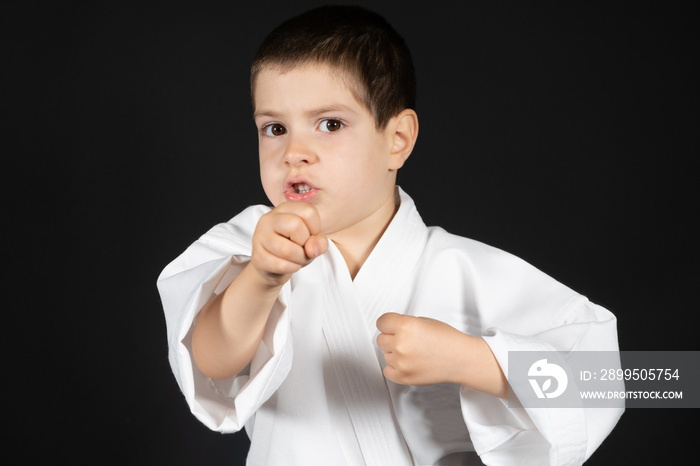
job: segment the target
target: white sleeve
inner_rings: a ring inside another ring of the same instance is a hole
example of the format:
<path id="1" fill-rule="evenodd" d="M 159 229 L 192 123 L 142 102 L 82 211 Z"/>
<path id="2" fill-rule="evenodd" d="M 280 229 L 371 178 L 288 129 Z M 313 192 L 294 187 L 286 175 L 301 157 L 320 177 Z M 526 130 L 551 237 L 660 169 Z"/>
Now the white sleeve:
<path id="1" fill-rule="evenodd" d="M 616 319 L 612 313 L 586 299 L 525 262 L 506 253 L 486 250 L 484 255 L 476 260 L 477 265 L 473 268 L 475 285 L 474 294 L 484 330 L 481 336 L 489 345 L 508 379 L 508 351 L 618 351 Z M 589 457 L 613 429 L 625 408 L 587 408 L 582 406 L 570 408 L 512 408 L 508 401 L 464 388 L 461 391 L 461 405 L 466 425 L 475 448 L 484 463 L 506 466 L 513 465 L 580 465 Z"/>
<path id="2" fill-rule="evenodd" d="M 467 389 L 461 389 L 461 398 L 463 415 L 476 449 L 485 464 L 510 465 L 580 465 L 588 458 L 609 434 L 623 413 L 623 409 L 609 408 L 511 408 L 508 401 Z M 508 378 L 508 351 L 584 351 L 617 350 L 616 318 L 603 308 L 587 302 L 579 304 L 600 317 L 597 321 L 569 323 L 533 336 L 524 336 L 494 328 L 487 330 L 483 337 L 489 345 L 505 374 Z"/>
<path id="3" fill-rule="evenodd" d="M 226 224 L 217 225 L 188 248 L 185 252 L 166 267 L 161 274 L 157 284 L 165 313 L 169 348 L 169 361 L 176 379 L 193 414 L 210 429 L 222 432 L 232 432 L 240 430 L 253 416 L 257 410 L 276 390 L 288 374 L 292 359 L 292 348 L 288 312 L 284 312 L 288 285 L 283 289 L 273 309 L 264 334 L 263 340 L 248 368 L 233 378 L 215 381 L 203 375 L 197 367 L 192 357 L 191 336 L 193 325 L 199 312 L 210 299 L 225 290 L 246 264 L 250 256 L 250 238 L 259 217 L 265 212 L 265 208 L 253 207 L 243 212 Z"/>

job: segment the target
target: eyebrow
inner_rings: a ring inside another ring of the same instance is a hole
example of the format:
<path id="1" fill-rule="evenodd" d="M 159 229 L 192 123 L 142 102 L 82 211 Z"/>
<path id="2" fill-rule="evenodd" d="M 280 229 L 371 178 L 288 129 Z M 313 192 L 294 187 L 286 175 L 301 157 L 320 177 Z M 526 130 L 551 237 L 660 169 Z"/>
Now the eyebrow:
<path id="1" fill-rule="evenodd" d="M 317 108 L 306 111 L 305 114 L 308 117 L 314 117 L 325 114 L 341 112 L 356 114 L 357 112 L 348 106 L 340 104 L 333 104 L 326 106 Z M 263 117 L 277 118 L 281 116 L 281 114 L 275 111 L 262 109 L 254 112 L 253 117 L 255 119 Z"/>

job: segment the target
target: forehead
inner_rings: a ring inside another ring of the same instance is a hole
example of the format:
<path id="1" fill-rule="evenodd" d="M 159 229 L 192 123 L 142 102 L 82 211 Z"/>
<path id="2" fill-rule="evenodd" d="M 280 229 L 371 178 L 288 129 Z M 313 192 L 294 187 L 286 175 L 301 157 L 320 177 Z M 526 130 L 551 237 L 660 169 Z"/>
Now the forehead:
<path id="1" fill-rule="evenodd" d="M 361 93 L 358 90 L 358 80 L 348 72 L 339 67 L 323 63 L 307 63 L 293 66 L 266 65 L 256 74 L 253 85 L 252 96 L 254 111 L 258 111 L 261 106 L 280 104 L 294 99 L 317 103 L 330 100 L 346 100 L 350 99 L 369 110 L 360 97 Z"/>

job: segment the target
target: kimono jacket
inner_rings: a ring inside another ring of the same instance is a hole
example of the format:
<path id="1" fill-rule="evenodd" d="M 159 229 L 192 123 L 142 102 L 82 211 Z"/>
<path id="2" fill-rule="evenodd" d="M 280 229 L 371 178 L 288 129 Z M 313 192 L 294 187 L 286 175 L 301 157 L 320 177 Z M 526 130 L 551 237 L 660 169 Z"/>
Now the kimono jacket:
<path id="1" fill-rule="evenodd" d="M 192 358 L 191 333 L 198 312 L 214 296 L 224 290 L 250 259 L 252 234 L 259 218 L 271 209 L 263 206 L 251 206 L 228 222 L 214 227 L 165 268 L 157 281 L 166 317 L 170 365 L 193 414 L 210 429 L 233 433 L 245 427 L 251 441 L 248 465 L 432 465 L 436 464 L 575 465 L 586 460 L 615 426 L 623 409 L 510 407 L 508 401 L 456 385 L 403 386 L 383 378 L 384 357 L 376 344 L 376 319 L 387 312 L 434 318 L 468 334 L 485 339 L 508 378 L 508 351 L 618 350 L 615 316 L 511 254 L 423 223 L 411 198 L 399 188 L 401 203 L 397 213 L 353 281 L 338 249 L 331 243 L 327 252 L 299 271 L 284 285 L 271 312 L 261 344 L 248 368 L 229 380 L 210 380 L 199 371 Z"/>

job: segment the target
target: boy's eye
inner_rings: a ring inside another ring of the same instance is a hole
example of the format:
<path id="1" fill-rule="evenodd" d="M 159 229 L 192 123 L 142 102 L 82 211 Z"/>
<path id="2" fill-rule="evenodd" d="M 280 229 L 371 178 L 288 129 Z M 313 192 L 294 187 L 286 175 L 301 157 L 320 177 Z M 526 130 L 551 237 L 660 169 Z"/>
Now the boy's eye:
<path id="1" fill-rule="evenodd" d="M 334 132 L 340 130 L 344 126 L 342 122 L 336 119 L 327 119 L 323 120 L 322 119 L 319 129 L 325 132 Z"/>
<path id="2" fill-rule="evenodd" d="M 276 124 L 271 124 L 264 127 L 263 131 L 266 136 L 280 136 L 284 134 L 286 134 L 287 130 L 286 129 L 283 125 L 274 123 Z"/>

